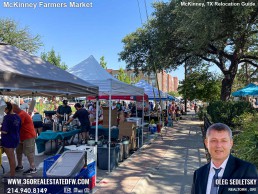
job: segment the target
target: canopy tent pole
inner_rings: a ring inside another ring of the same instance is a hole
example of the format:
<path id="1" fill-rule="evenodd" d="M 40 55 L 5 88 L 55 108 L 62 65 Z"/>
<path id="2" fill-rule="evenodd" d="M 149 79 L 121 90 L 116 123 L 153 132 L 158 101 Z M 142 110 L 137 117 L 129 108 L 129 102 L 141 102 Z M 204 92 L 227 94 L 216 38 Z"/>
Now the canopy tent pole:
<path id="1" fill-rule="evenodd" d="M 134 117 L 138 117 L 137 104 L 137 100 L 135 101 L 136 111 L 136 116 Z"/>
<path id="2" fill-rule="evenodd" d="M 143 134 L 144 120 L 144 95 L 143 93 L 143 98 L 142 111 L 142 131 L 141 129 L 142 135 L 142 147 L 143 145 Z"/>
<path id="3" fill-rule="evenodd" d="M 109 128 L 108 143 L 108 173 L 110 173 L 110 150 L 111 136 L 111 91 L 109 94 Z"/>
<path id="4" fill-rule="evenodd" d="M 169 110 L 169 104 L 167 99 L 166 103 L 167 111 L 167 117 L 168 119 L 169 112 L 168 108 Z"/>
<path id="5" fill-rule="evenodd" d="M 85 109 L 87 106 L 87 104 L 88 100 L 86 96 L 84 104 Z M 78 99 L 77 97 L 78 101 L 80 100 Z M 97 98 L 97 100 L 98 100 L 98 99 Z"/>
<path id="6" fill-rule="evenodd" d="M 99 111 L 99 100 L 97 95 L 96 100 L 96 121 L 95 136 L 95 141 L 96 155 L 95 162 L 96 160 L 95 164 L 95 168 L 96 176 L 97 178 L 97 154 L 98 138 L 98 127 Z M 98 179 L 95 179 L 95 186 L 96 184 L 96 180 Z"/>
<path id="7" fill-rule="evenodd" d="M 18 104 L 19 108 L 20 106 L 21 100 L 20 102 L 21 99 L 19 94 L 18 99 Z"/>

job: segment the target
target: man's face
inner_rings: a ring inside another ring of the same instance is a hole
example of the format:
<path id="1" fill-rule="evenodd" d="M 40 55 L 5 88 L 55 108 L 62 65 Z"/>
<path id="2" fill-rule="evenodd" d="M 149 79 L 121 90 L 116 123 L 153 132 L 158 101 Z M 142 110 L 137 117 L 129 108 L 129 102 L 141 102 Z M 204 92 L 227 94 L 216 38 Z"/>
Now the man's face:
<path id="1" fill-rule="evenodd" d="M 223 162 L 228 156 L 233 145 L 233 141 L 230 137 L 229 133 L 226 131 L 224 131 L 210 130 L 210 132 L 208 136 L 205 140 L 205 144 L 210 154 L 212 159 L 214 162 L 223 163 Z"/>

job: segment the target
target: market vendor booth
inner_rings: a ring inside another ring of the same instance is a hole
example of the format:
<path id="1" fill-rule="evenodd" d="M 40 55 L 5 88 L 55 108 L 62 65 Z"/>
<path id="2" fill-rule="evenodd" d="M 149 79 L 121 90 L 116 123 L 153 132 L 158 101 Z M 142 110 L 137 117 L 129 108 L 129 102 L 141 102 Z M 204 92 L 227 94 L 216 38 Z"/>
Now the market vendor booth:
<path id="1" fill-rule="evenodd" d="M 40 96 L 53 97 L 51 96 L 68 97 L 95 96 L 99 93 L 98 87 L 83 80 L 45 61 L 38 57 L 29 54 L 12 46 L 0 42 L 0 95 L 17 96 L 21 97 L 26 96 Z M 78 130 L 71 130 L 73 131 L 59 133 L 47 132 L 40 135 L 39 140 L 54 139 L 64 139 L 73 135 Z M 78 159 L 78 163 L 83 163 L 79 161 L 84 161 L 84 152 L 77 154 Z M 75 171 L 80 171 L 82 166 L 78 166 L 78 169 L 73 169 L 72 173 L 67 175 L 73 177 L 74 174 L 79 174 Z M 52 171 L 48 174 L 55 176 Z M 57 161 L 58 165 L 63 165 Z M 61 158 L 65 158 L 68 154 Z M 95 171 L 90 175 L 95 174 Z"/>
<path id="2" fill-rule="evenodd" d="M 111 124 L 112 115 L 111 110 L 111 105 L 112 105 L 111 101 L 113 96 L 140 96 L 140 98 L 144 99 L 144 89 L 131 85 L 125 83 L 118 80 L 111 75 L 104 69 L 101 66 L 93 56 L 90 56 L 90 57 L 78 64 L 69 69 L 69 72 L 88 82 L 98 86 L 99 88 L 99 95 L 97 96 L 107 96 L 109 102 L 108 113 L 108 127 L 109 131 L 108 140 L 108 169 L 110 173 L 110 160 L 111 130 L 112 125 Z M 95 139 L 96 137 L 95 141 L 97 142 L 98 136 L 98 130 L 96 130 Z M 99 103 L 96 103 L 97 107 L 96 106 L 96 110 L 98 110 Z M 98 117 L 96 117 L 97 122 L 98 121 Z M 98 125 L 96 125 L 96 128 L 98 128 Z M 144 100 L 142 100 L 143 102 L 144 104 Z M 104 125 L 104 121 L 103 119 L 103 123 Z"/>

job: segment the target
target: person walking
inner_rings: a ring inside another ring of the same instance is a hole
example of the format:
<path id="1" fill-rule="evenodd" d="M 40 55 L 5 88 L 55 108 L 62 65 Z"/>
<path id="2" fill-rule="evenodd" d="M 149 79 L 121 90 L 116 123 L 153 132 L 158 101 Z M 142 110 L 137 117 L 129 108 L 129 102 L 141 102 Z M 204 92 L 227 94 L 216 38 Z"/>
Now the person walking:
<path id="1" fill-rule="evenodd" d="M 239 159 L 231 155 L 230 152 L 233 145 L 232 132 L 230 128 L 226 125 L 222 123 L 215 123 L 208 128 L 206 134 L 205 144 L 211 156 L 211 162 L 201 167 L 194 172 L 191 194 L 226 194 L 233 193 L 235 194 L 246 193 L 248 192 L 236 191 L 233 192 L 228 189 L 228 186 L 222 185 L 218 187 L 215 183 L 215 180 L 219 177 L 230 179 L 258 179 L 257 168 L 252 164 L 248 162 Z"/>
<path id="2" fill-rule="evenodd" d="M 196 114 L 198 110 L 198 107 L 196 103 L 194 104 L 194 108 L 195 114 Z"/>
<path id="3" fill-rule="evenodd" d="M 81 104 L 80 103 L 76 103 L 74 106 L 77 111 L 75 113 L 72 118 L 71 118 L 64 124 L 68 125 L 71 122 L 76 118 L 78 118 L 81 124 L 81 129 L 82 137 L 81 144 L 86 144 L 89 137 L 89 131 L 91 126 L 90 125 L 89 114 L 87 110 L 83 108 Z"/>
<path id="4" fill-rule="evenodd" d="M 20 141 L 17 148 L 16 149 L 16 153 L 18 164 L 16 168 L 15 169 L 16 172 L 22 171 L 24 170 L 22 162 L 22 154 L 24 153 L 28 160 L 30 165 L 30 168 L 24 172 L 23 173 L 24 175 L 36 173 L 37 171 L 34 160 L 35 154 L 35 142 L 36 134 L 31 116 L 27 113 L 25 111 L 21 110 L 17 104 L 13 104 L 13 111 L 19 116 L 21 120 L 20 137 Z"/>
<path id="5" fill-rule="evenodd" d="M 14 150 L 18 145 L 19 143 L 20 136 L 21 120 L 19 116 L 13 112 L 13 108 L 11 103 L 10 102 L 6 102 L 7 107 L 6 107 L 4 111 L 6 115 L 4 116 L 1 129 L 1 141 L 3 149 L 7 156 L 9 162 L 10 170 L 10 177 L 14 177 L 15 175 L 15 170 L 16 164 Z"/>

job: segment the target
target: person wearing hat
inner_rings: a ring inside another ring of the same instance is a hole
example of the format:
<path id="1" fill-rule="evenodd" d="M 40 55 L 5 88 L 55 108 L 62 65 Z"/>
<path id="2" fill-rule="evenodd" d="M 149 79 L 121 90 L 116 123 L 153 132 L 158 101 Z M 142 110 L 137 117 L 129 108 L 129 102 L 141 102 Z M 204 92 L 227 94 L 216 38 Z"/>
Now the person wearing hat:
<path id="1" fill-rule="evenodd" d="M 89 136 L 89 131 L 91 127 L 90 124 L 89 116 L 89 112 L 85 109 L 84 109 L 80 103 L 76 103 L 74 106 L 77 111 L 75 113 L 72 118 L 71 118 L 65 123 L 66 125 L 73 121 L 76 118 L 78 118 L 81 124 L 82 141 L 81 142 L 82 144 L 86 144 L 87 141 Z"/>
<path id="2" fill-rule="evenodd" d="M 68 104 L 68 101 L 67 100 L 63 100 L 63 105 L 60 105 L 58 108 L 56 113 L 59 120 L 59 123 L 63 123 L 61 122 L 64 121 L 64 115 L 66 114 L 68 115 L 68 119 L 69 117 L 72 113 L 72 109 L 71 108 Z"/>

